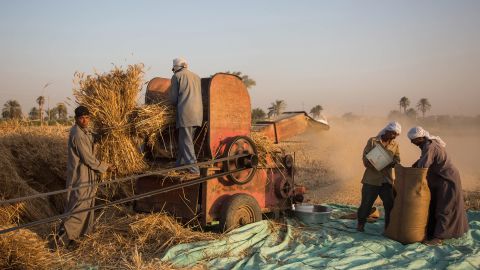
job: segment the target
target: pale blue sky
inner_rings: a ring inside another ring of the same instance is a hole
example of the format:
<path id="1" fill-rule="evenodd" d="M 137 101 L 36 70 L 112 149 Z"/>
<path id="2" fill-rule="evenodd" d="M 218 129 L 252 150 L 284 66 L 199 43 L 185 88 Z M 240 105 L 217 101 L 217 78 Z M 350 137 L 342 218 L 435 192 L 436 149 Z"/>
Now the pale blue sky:
<path id="1" fill-rule="evenodd" d="M 426 96 L 433 105 L 431 113 L 440 114 L 445 113 L 475 115 L 480 114 L 480 1 L 441 0 L 381 1 L 229 1 L 0 1 L 0 106 L 8 99 L 19 99 L 25 113 L 35 104 L 34 99 L 42 93 L 42 86 L 48 82 L 52 83 L 44 92 L 52 105 L 71 96 L 73 72 L 109 71 L 113 64 L 122 65 L 142 62 L 148 67 L 145 80 L 156 76 L 171 77 L 171 59 L 181 55 L 189 60 L 192 70 L 203 77 L 226 70 L 245 72 L 257 81 L 257 86 L 250 90 L 253 107 L 267 108 L 274 99 L 285 99 L 289 110 L 309 109 L 316 104 L 322 104 L 327 115 L 338 115 L 348 112 L 387 115 L 389 111 L 398 107 L 398 100 L 405 95 L 414 103 Z"/>

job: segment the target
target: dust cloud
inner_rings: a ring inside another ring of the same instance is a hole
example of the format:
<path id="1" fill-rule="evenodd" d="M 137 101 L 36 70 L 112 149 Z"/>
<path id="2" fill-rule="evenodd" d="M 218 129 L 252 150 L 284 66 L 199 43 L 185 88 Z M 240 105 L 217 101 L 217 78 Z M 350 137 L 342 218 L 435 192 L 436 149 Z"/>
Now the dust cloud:
<path id="1" fill-rule="evenodd" d="M 318 133 L 304 134 L 301 138 L 305 143 L 301 149 L 297 147 L 297 166 L 300 171 L 297 181 L 305 185 L 310 190 L 307 198 L 316 202 L 337 202 L 355 204 L 360 203 L 361 180 L 364 170 L 361 158 L 363 150 L 369 138 L 375 136 L 390 121 L 384 118 L 361 118 L 353 120 L 339 118 L 330 120 L 331 130 Z M 439 125 L 426 122 L 418 123 L 407 121 L 399 121 L 402 125 L 402 134 L 397 138 L 400 148 L 401 164 L 406 167 L 410 166 L 420 157 L 420 149 L 411 143 L 406 135 L 409 129 L 416 125 L 423 125 L 431 134 L 440 136 L 447 144 L 447 152 L 450 156 L 454 164 L 460 171 L 463 189 L 470 191 L 480 189 L 480 170 L 478 158 L 480 151 L 480 126 L 464 125 Z M 302 174 L 301 170 L 308 171 Z"/>

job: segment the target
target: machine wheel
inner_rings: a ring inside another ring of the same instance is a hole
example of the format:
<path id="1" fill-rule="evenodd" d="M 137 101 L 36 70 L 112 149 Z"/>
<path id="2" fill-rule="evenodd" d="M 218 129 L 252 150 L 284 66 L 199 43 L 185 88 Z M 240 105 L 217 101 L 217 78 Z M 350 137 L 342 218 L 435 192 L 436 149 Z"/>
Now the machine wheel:
<path id="1" fill-rule="evenodd" d="M 257 155 L 257 150 L 253 141 L 249 138 L 245 136 L 238 136 L 233 138 L 232 142 L 227 145 L 226 152 L 226 156 L 233 156 L 241 154 L 246 154 Z M 256 170 L 256 166 L 245 170 L 228 175 L 227 178 L 236 184 L 241 185 L 245 184 L 251 181 L 254 177 Z M 242 160 L 232 160 L 224 162 L 224 171 L 231 171 L 236 169 L 245 167 L 245 165 L 240 162 Z"/>
<path id="2" fill-rule="evenodd" d="M 280 179 L 282 180 L 278 180 L 275 185 L 275 194 L 280 198 L 286 199 L 292 196 L 293 192 L 294 192 L 294 188 L 291 182 L 286 179 Z"/>
<path id="3" fill-rule="evenodd" d="M 220 220 L 220 229 L 225 232 L 227 232 L 239 227 L 262 220 L 262 215 L 261 210 L 256 200 L 252 196 L 245 194 L 235 194 L 229 198 L 222 208 L 222 214 Z"/>

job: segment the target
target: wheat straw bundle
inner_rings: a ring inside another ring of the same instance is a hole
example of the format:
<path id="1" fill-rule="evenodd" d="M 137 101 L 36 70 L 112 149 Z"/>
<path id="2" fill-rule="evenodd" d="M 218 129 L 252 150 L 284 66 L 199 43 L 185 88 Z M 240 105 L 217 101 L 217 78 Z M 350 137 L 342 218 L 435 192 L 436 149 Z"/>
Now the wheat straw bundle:
<path id="1" fill-rule="evenodd" d="M 258 153 L 259 160 L 259 164 L 263 166 L 267 166 L 269 157 L 274 158 L 275 158 L 275 153 L 276 153 L 282 150 L 281 149 L 278 145 L 275 145 L 268 137 L 261 133 L 257 132 L 251 132 L 250 136 L 254 143 L 257 149 Z"/>
<path id="2" fill-rule="evenodd" d="M 130 114 L 134 111 L 137 104 L 137 97 L 141 90 L 143 75 L 143 64 L 129 65 L 125 71 L 118 67 L 114 67 L 109 73 L 90 75 L 86 76 L 82 73 L 75 73 L 75 82 L 77 86 L 74 90 L 74 95 L 78 103 L 87 107 L 92 115 L 95 130 L 101 134 L 102 138 L 98 151 L 98 156 L 100 160 L 107 162 L 116 166 L 118 175 L 127 175 L 145 170 L 147 166 L 143 160 L 143 156 L 139 151 L 134 139 L 130 135 Z"/>
<path id="3" fill-rule="evenodd" d="M 60 268 L 61 259 L 54 253 L 49 252 L 46 246 L 46 241 L 42 240 L 38 235 L 31 231 L 26 229 L 20 229 L 20 230 L 0 235 L 0 269 L 51 269 Z M 6 226 L 0 226 L 0 229 L 6 229 Z"/>
<path id="4" fill-rule="evenodd" d="M 132 114 L 132 130 L 133 136 L 140 137 L 148 140 L 149 145 L 152 147 L 154 146 L 163 129 L 167 126 L 173 124 L 175 120 L 175 108 L 166 101 L 162 101 L 158 104 L 146 105 L 142 106 L 135 109 Z"/>

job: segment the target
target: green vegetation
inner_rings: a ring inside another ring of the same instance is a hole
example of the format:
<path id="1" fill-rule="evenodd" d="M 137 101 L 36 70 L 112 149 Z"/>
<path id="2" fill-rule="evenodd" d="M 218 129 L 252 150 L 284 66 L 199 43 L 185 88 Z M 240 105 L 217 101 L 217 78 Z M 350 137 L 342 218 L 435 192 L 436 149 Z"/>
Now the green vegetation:
<path id="1" fill-rule="evenodd" d="M 320 117 L 322 110 L 323 112 L 323 107 L 321 105 L 317 105 L 313 107 L 310 111 L 311 115 L 312 113 L 313 118 L 318 119 Z"/>
<path id="2" fill-rule="evenodd" d="M 276 101 L 271 103 L 271 105 L 268 109 L 268 117 L 270 118 L 274 118 L 280 115 L 286 108 L 286 104 L 284 100 L 276 100 Z"/>
<path id="3" fill-rule="evenodd" d="M 267 115 L 263 109 L 259 108 L 256 108 L 252 110 L 252 122 L 260 121 L 265 119 Z"/>

